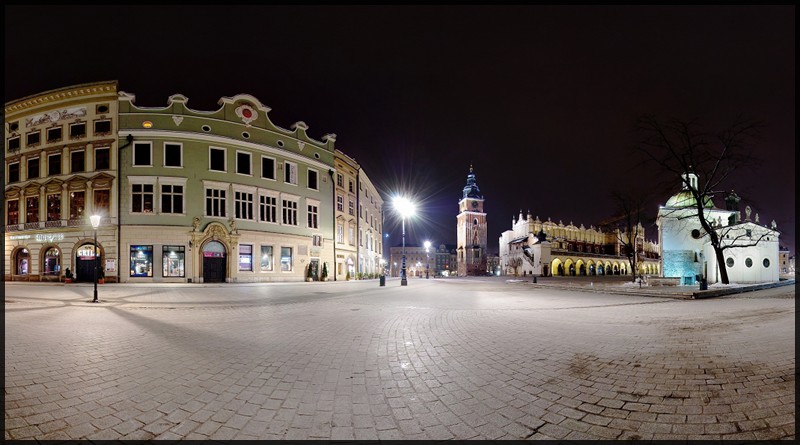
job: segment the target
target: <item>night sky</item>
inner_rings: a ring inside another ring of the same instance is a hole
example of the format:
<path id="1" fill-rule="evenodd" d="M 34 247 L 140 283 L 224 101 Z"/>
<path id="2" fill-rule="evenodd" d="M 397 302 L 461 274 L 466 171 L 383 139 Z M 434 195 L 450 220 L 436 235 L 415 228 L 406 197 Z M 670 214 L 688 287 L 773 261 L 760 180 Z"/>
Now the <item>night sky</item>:
<path id="1" fill-rule="evenodd" d="M 764 222 L 777 221 L 782 245 L 795 252 L 795 6 L 679 6 L 657 7 L 529 6 L 281 7 L 259 6 L 30 6 L 5 6 L 5 101 L 76 84 L 117 79 L 121 90 L 135 95 L 138 106 L 162 107 L 172 93 L 187 95 L 190 109 L 217 110 L 219 97 L 249 93 L 271 108 L 270 119 L 284 129 L 301 120 L 309 124 L 309 136 L 318 140 L 326 133 L 337 133 L 336 147 L 355 158 L 386 198 L 405 191 L 418 200 L 420 216 L 407 224 L 408 243 L 455 243 L 457 205 L 471 163 L 485 198 L 489 224 L 489 250 L 497 252 L 498 238 L 520 211 L 566 223 L 596 225 L 615 211 L 611 192 L 626 187 L 643 187 L 657 196 L 648 209 L 653 215 L 672 193 L 662 189 L 658 171 L 635 168 L 633 123 L 643 114 L 703 122 L 709 130 L 720 130 L 740 115 L 765 122 L 757 153 L 764 162 L 754 171 L 743 170 L 730 185 Z M 387 211 L 385 231 L 391 233 L 390 246 L 400 243 L 399 219 Z M 648 239 L 657 238 L 655 225 L 649 225 Z"/>

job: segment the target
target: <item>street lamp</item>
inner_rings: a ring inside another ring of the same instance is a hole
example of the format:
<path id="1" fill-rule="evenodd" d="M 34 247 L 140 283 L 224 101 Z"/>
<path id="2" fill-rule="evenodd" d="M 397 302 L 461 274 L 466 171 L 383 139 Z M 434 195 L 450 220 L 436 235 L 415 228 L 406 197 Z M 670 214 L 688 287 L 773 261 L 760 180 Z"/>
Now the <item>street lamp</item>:
<path id="1" fill-rule="evenodd" d="M 405 218 L 413 215 L 415 211 L 415 206 L 408 198 L 402 197 L 395 197 L 393 203 L 394 207 L 397 212 L 400 213 L 402 220 L 402 253 L 401 276 L 401 286 L 406 286 L 407 284 L 406 264 L 405 241 Z"/>
<path id="2" fill-rule="evenodd" d="M 426 279 L 429 279 L 429 249 L 431 245 L 431 242 L 426 240 L 424 243 L 426 254 Z"/>
<path id="3" fill-rule="evenodd" d="M 100 224 L 101 220 L 101 216 L 96 214 L 90 216 L 91 224 L 94 230 L 94 284 L 93 303 L 99 303 L 98 296 L 97 286 L 98 282 L 98 257 L 97 234 L 97 230 Z"/>

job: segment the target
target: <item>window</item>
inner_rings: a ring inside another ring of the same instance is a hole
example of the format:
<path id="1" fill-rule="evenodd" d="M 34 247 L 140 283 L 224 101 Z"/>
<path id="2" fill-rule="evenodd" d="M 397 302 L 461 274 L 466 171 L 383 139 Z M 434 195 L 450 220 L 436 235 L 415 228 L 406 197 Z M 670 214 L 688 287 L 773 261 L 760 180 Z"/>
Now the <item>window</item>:
<path id="1" fill-rule="evenodd" d="M 174 246 L 164 245 L 162 248 L 162 277 L 185 277 L 185 246 Z"/>
<path id="2" fill-rule="evenodd" d="M 110 198 L 110 189 L 98 189 L 94 191 L 94 206 L 93 210 L 94 214 L 98 214 L 104 216 L 109 216 Z"/>
<path id="3" fill-rule="evenodd" d="M 46 198 L 47 200 L 47 221 L 57 221 L 61 219 L 61 193 L 56 193 L 54 194 L 48 194 Z"/>
<path id="4" fill-rule="evenodd" d="M 313 235 L 312 238 L 312 245 L 317 247 L 321 247 L 322 245 L 322 236 L 320 235 Z"/>
<path id="5" fill-rule="evenodd" d="M 354 215 L 354 202 L 351 200 L 349 200 L 349 206 L 348 212 L 349 210 L 349 215 Z"/>
<path id="6" fill-rule="evenodd" d="M 249 153 L 241 152 L 236 152 L 236 173 L 246 175 L 251 175 L 251 156 Z"/>
<path id="7" fill-rule="evenodd" d="M 244 244 L 239 244 L 239 264 L 238 271 L 253 271 L 252 256 L 252 245 Z"/>
<path id="8" fill-rule="evenodd" d="M 19 223 L 19 200 L 11 200 L 7 201 L 7 225 L 14 225 Z"/>
<path id="9" fill-rule="evenodd" d="M 225 149 L 219 148 L 209 147 L 209 170 L 216 171 L 226 171 L 225 155 Z"/>
<path id="10" fill-rule="evenodd" d="M 262 178 L 274 180 L 275 178 L 275 160 L 271 158 L 265 157 L 262 156 L 261 160 L 262 172 L 261 174 Z"/>
<path id="11" fill-rule="evenodd" d="M 80 122 L 78 123 L 70 124 L 70 138 L 81 138 L 86 136 L 86 122 Z"/>
<path id="12" fill-rule="evenodd" d="M 152 166 L 152 144 L 149 142 L 145 142 L 143 143 L 134 143 L 133 150 L 133 166 Z"/>
<path id="13" fill-rule="evenodd" d="M 48 156 L 48 175 L 51 176 L 60 175 L 62 170 L 61 156 L 60 152 L 56 154 L 52 154 Z"/>
<path id="14" fill-rule="evenodd" d="M 70 211 L 69 220 L 77 220 L 81 219 L 84 212 L 85 204 L 85 192 L 81 191 L 70 192 Z"/>
<path id="15" fill-rule="evenodd" d="M 96 148 L 95 151 L 95 170 L 106 170 L 110 168 L 110 148 Z"/>
<path id="16" fill-rule="evenodd" d="M 85 152 L 82 150 L 78 151 L 74 151 L 70 153 L 70 159 L 71 171 L 72 173 L 81 172 L 85 172 Z"/>
<path id="17" fill-rule="evenodd" d="M 351 180 L 349 180 L 349 192 L 353 193 L 354 191 L 354 182 Z"/>
<path id="18" fill-rule="evenodd" d="M 343 187 L 343 178 L 342 174 L 337 174 L 337 186 L 342 187 Z"/>
<path id="19" fill-rule="evenodd" d="M 281 271 L 292 271 L 292 247 L 281 247 Z"/>
<path id="20" fill-rule="evenodd" d="M 282 202 L 282 221 L 284 225 L 288 225 L 297 226 L 297 202 L 284 199 Z"/>
<path id="21" fill-rule="evenodd" d="M 62 128 L 63 127 L 59 126 L 57 127 L 49 128 L 45 131 L 47 131 L 47 141 L 48 143 L 57 142 L 61 140 L 62 138 Z"/>
<path id="22" fill-rule="evenodd" d="M 39 196 L 31 196 L 26 198 L 26 223 L 34 223 L 39 221 Z"/>
<path id="23" fill-rule="evenodd" d="M 355 245 L 355 230 L 353 226 L 351 225 L 349 228 L 349 244 L 351 245 Z"/>
<path id="24" fill-rule="evenodd" d="M 308 213 L 308 228 L 314 228 L 314 229 L 318 228 L 318 206 L 309 204 L 307 207 Z"/>
<path id="25" fill-rule="evenodd" d="M 753 262 L 751 258 L 746 258 L 745 263 L 746 267 L 751 268 L 753 264 Z"/>
<path id="26" fill-rule="evenodd" d="M 12 151 L 19 150 L 20 148 L 20 138 L 21 137 L 17 136 L 15 137 L 9 138 L 7 142 L 7 149 L 8 151 Z"/>
<path id="27" fill-rule="evenodd" d="M 153 255 L 153 245 L 137 245 L 130 247 L 130 277 L 152 277 Z"/>
<path id="28" fill-rule="evenodd" d="M 226 217 L 226 191 L 222 189 L 206 188 L 206 216 L 221 217 Z"/>
<path id="29" fill-rule="evenodd" d="M 44 257 L 43 266 L 43 275 L 48 276 L 56 276 L 60 275 L 60 271 L 61 267 L 60 262 L 60 253 L 59 248 L 55 247 L 51 247 L 46 250 Z"/>
<path id="30" fill-rule="evenodd" d="M 249 220 L 253 219 L 253 193 L 237 191 L 235 193 L 235 218 L 240 219 L 244 219 Z"/>
<path id="31" fill-rule="evenodd" d="M 340 224 L 337 225 L 337 230 L 336 241 L 339 243 L 343 243 L 343 226 Z"/>
<path id="32" fill-rule="evenodd" d="M 297 185 L 297 165 L 288 161 L 284 163 L 284 182 L 287 183 Z"/>
<path id="33" fill-rule="evenodd" d="M 343 196 L 339 195 L 337 195 L 337 210 L 343 212 L 343 203 L 344 201 Z"/>
<path id="34" fill-rule="evenodd" d="M 318 173 L 316 170 L 308 169 L 307 186 L 309 189 L 318 190 Z"/>
<path id="35" fill-rule="evenodd" d="M 276 217 L 277 205 L 277 198 L 273 196 L 260 195 L 260 221 L 265 222 L 276 223 L 277 221 Z"/>
<path id="36" fill-rule="evenodd" d="M 27 147 L 31 147 L 39 144 L 41 140 L 40 135 L 41 137 L 41 132 L 37 130 L 38 131 L 31 132 L 26 135 L 26 145 Z"/>
<path id="37" fill-rule="evenodd" d="M 174 143 L 164 143 L 164 167 L 182 167 L 182 144 Z"/>
<path id="38" fill-rule="evenodd" d="M 763 261 L 763 265 L 765 268 L 769 268 L 770 264 L 770 260 L 767 258 L 766 257 Z"/>
<path id="39" fill-rule="evenodd" d="M 8 165 L 8 183 L 19 182 L 20 180 L 20 162 L 14 162 L 9 164 Z"/>
<path id="40" fill-rule="evenodd" d="M 107 134 L 111 132 L 111 120 L 104 120 L 102 121 L 94 121 L 94 134 L 97 135 Z"/>
<path id="41" fill-rule="evenodd" d="M 174 184 L 161 184 L 161 213 L 168 214 L 183 214 L 183 186 Z"/>
<path id="42" fill-rule="evenodd" d="M 261 250 L 260 271 L 273 271 L 273 246 L 267 246 L 261 245 Z"/>
<path id="43" fill-rule="evenodd" d="M 154 209 L 154 184 L 132 184 L 132 213 L 152 213 Z"/>

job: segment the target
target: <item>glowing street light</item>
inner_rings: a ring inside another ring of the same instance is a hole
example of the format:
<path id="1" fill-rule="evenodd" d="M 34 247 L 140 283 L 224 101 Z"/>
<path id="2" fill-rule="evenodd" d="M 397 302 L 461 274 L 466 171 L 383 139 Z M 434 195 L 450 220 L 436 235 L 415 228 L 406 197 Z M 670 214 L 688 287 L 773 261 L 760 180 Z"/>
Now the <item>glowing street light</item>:
<path id="1" fill-rule="evenodd" d="M 93 303 L 99 303 L 97 287 L 98 281 L 98 256 L 97 235 L 97 230 L 100 224 L 102 216 L 95 214 L 90 216 L 90 221 L 94 231 L 94 286 Z"/>
<path id="2" fill-rule="evenodd" d="M 407 286 L 406 263 L 405 240 L 405 219 L 414 215 L 415 211 L 415 205 L 407 198 L 398 196 L 394 198 L 393 205 L 396 211 L 401 215 L 402 221 L 402 254 L 401 277 L 401 286 Z"/>
<path id="3" fill-rule="evenodd" d="M 429 279 L 429 249 L 431 245 L 431 242 L 426 240 L 425 242 L 424 240 L 424 245 L 426 253 L 426 279 Z"/>

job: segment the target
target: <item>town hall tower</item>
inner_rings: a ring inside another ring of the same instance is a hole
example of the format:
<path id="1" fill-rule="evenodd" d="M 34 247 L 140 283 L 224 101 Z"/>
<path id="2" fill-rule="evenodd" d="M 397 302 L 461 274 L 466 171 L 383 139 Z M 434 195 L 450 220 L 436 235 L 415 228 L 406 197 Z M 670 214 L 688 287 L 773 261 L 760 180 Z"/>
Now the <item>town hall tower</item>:
<path id="1" fill-rule="evenodd" d="M 487 251 L 487 222 L 484 210 L 484 198 L 479 188 L 471 165 L 467 178 L 467 183 L 463 190 L 463 195 L 459 203 L 459 213 L 457 217 L 457 266 L 458 276 L 472 276 L 485 275 L 486 271 Z"/>

